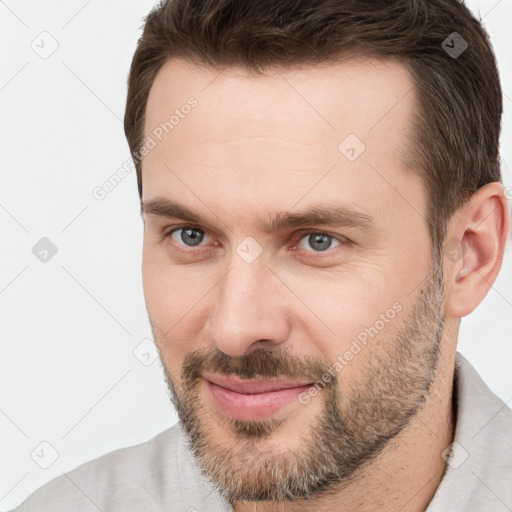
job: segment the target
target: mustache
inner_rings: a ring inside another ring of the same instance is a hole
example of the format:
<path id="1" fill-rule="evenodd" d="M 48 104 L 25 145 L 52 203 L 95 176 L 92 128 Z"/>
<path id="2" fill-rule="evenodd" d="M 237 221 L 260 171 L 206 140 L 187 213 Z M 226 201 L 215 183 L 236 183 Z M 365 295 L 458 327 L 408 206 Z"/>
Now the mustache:
<path id="1" fill-rule="evenodd" d="M 303 355 L 298 356 L 282 350 L 278 351 L 263 349 L 238 356 L 231 356 L 214 347 L 209 347 L 191 352 L 185 358 L 180 378 L 185 385 L 192 386 L 196 383 L 203 373 L 208 372 L 226 375 L 233 375 L 243 379 L 272 378 L 307 379 L 313 381 L 320 380 L 330 367 L 314 357 Z"/>

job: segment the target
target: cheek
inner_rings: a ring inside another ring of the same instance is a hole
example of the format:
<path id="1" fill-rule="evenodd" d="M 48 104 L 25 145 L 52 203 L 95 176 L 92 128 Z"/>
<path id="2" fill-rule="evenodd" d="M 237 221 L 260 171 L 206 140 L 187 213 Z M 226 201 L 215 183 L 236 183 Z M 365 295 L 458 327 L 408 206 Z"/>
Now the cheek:
<path id="1" fill-rule="evenodd" d="M 315 278 L 311 279 L 304 276 L 295 279 L 291 286 L 307 307 L 296 305 L 295 318 L 299 318 L 305 337 L 315 344 L 315 350 L 322 354 L 327 364 L 332 365 L 341 358 L 352 367 L 359 367 L 362 361 L 375 349 L 388 347 L 384 340 L 392 340 L 402 316 L 403 303 L 392 279 L 386 277 L 391 274 L 374 265 L 365 265 L 363 269 L 348 269 L 338 272 L 316 273 Z"/>
<path id="2" fill-rule="evenodd" d="M 175 291 L 171 288 L 172 282 L 168 271 L 165 271 L 165 266 L 154 253 L 156 252 L 144 248 L 142 264 L 142 275 L 145 300 L 149 315 L 154 326 L 163 329 L 170 320 L 170 313 L 174 310 L 172 298 L 176 296 Z"/>
<path id="3" fill-rule="evenodd" d="M 147 307 L 152 320 L 157 321 L 168 328 L 177 321 L 176 317 L 187 302 L 187 296 L 194 289 L 194 282 L 187 283 L 183 278 L 183 269 L 173 264 L 165 253 L 165 247 L 155 246 L 149 241 L 144 244 L 142 263 L 142 273 L 144 293 Z"/>
<path id="4" fill-rule="evenodd" d="M 205 273 L 200 271 L 192 265 L 186 267 L 173 265 L 166 258 L 165 262 L 158 254 L 145 251 L 143 255 L 142 273 L 144 293 L 147 309 L 152 325 L 155 342 L 159 347 L 168 364 L 168 368 L 178 367 L 177 362 L 182 360 L 188 352 L 193 349 L 200 337 L 200 331 L 204 322 L 205 308 L 208 292 L 211 286 Z"/>

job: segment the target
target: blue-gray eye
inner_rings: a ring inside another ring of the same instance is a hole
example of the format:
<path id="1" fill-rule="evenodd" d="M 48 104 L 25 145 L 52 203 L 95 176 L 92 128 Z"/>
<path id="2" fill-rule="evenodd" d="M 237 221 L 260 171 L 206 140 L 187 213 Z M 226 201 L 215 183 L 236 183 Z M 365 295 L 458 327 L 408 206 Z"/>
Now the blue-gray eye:
<path id="1" fill-rule="evenodd" d="M 339 246 L 340 242 L 332 236 L 324 233 L 306 233 L 302 238 L 298 246 L 302 249 L 307 249 L 301 245 L 303 240 L 307 240 L 307 243 L 317 252 L 321 252 L 331 248 L 332 246 L 332 242 L 337 242 Z"/>
<path id="2" fill-rule="evenodd" d="M 203 240 L 205 236 L 204 232 L 199 229 L 191 227 L 177 229 L 170 234 L 172 238 L 179 243 L 183 243 L 187 246 L 192 247 L 199 245 Z"/>

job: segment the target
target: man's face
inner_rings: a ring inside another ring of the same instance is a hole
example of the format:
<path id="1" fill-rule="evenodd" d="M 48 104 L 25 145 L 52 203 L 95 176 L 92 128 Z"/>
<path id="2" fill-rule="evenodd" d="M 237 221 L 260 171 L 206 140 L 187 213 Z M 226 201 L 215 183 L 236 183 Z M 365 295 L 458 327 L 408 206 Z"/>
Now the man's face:
<path id="1" fill-rule="evenodd" d="M 442 324 L 442 271 L 432 263 L 426 220 L 427 198 L 421 179 L 403 164 L 410 118 L 415 107 L 412 81 L 406 69 L 394 62 L 352 60 L 329 66 L 273 71 L 264 76 L 251 76 L 230 68 L 221 73 L 179 61 L 169 61 L 159 72 L 149 95 L 145 132 L 157 142 L 143 162 L 144 241 L 143 275 L 146 304 L 174 403 L 200 466 L 231 500 L 281 500 L 312 495 L 347 479 L 372 458 L 412 419 L 426 398 L 435 375 Z M 172 216 L 161 215 L 168 201 L 184 207 Z M 162 138 L 162 126 L 174 113 L 173 127 Z M 304 223 L 304 214 L 317 213 Z M 185 215 L 184 208 L 193 214 L 193 221 Z"/>

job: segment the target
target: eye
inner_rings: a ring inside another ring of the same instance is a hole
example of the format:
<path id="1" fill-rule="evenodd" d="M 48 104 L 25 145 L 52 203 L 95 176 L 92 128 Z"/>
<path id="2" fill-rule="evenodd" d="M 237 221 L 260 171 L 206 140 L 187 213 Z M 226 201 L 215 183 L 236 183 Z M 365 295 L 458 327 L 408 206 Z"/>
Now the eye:
<path id="1" fill-rule="evenodd" d="M 309 232 L 302 235 L 299 242 L 298 246 L 300 249 L 304 249 L 309 250 L 304 245 L 306 244 L 313 248 L 315 252 L 324 252 L 332 247 L 333 242 L 339 244 L 334 246 L 335 247 L 342 244 L 343 240 L 327 233 L 317 232 Z"/>
<path id="2" fill-rule="evenodd" d="M 350 241 L 344 237 L 316 231 L 311 231 L 297 235 L 298 243 L 296 243 L 294 248 L 304 250 L 310 253 L 324 253 L 338 246 L 350 244 Z M 209 237 L 204 230 L 190 225 L 186 225 L 173 228 L 164 235 L 165 238 L 170 237 L 178 245 L 177 249 L 187 250 L 187 248 L 192 249 L 198 247 L 205 246 Z M 213 244 L 218 246 L 218 243 Z"/>
<path id="3" fill-rule="evenodd" d="M 201 229 L 190 226 L 183 226 L 185 227 L 176 228 L 170 231 L 166 236 L 170 237 L 180 245 L 184 245 L 188 247 L 195 247 L 200 245 L 205 238 L 205 232 Z"/>

